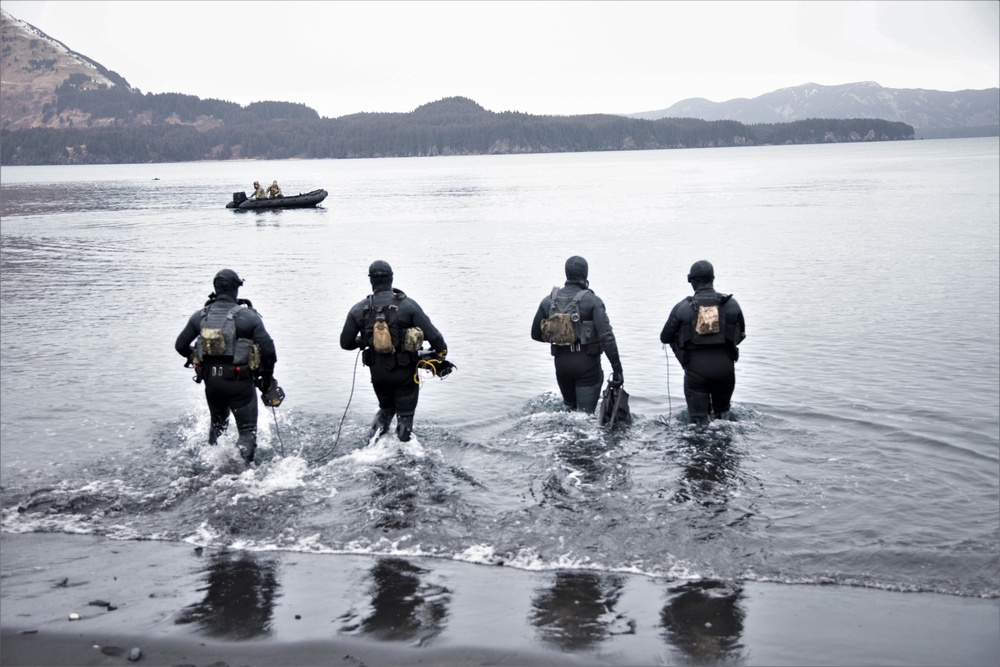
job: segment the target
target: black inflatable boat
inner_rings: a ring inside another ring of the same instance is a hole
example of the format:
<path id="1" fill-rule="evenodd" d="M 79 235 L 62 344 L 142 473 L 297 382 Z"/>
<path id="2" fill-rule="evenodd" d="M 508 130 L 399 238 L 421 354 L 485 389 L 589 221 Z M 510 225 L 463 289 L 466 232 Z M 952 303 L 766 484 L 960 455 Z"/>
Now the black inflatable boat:
<path id="1" fill-rule="evenodd" d="M 315 207 L 327 197 L 328 192 L 322 188 L 308 193 L 264 199 L 257 199 L 247 198 L 245 192 L 237 192 L 233 194 L 233 199 L 227 204 L 225 208 L 246 210 L 251 209 L 278 208 L 298 208 Z"/>

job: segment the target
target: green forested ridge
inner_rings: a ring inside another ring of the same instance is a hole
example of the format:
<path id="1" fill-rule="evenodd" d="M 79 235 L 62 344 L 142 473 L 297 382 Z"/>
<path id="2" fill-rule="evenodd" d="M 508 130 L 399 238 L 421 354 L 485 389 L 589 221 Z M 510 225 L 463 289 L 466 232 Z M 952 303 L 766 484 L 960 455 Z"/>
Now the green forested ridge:
<path id="1" fill-rule="evenodd" d="M 56 104 L 45 113 L 58 114 L 73 109 L 107 121 L 62 129 L 40 128 L 0 132 L 0 164 L 85 164 L 247 159 L 402 157 L 422 156 L 597 151 L 913 139 L 914 129 L 909 124 L 872 119 L 819 119 L 777 124 L 747 125 L 733 121 L 705 121 L 694 119 L 643 120 L 612 115 L 540 116 L 510 111 L 492 112 L 465 98 L 449 98 L 426 104 L 409 113 L 362 113 L 331 119 L 321 117 L 305 105 L 280 102 L 260 102 L 243 107 L 238 104 L 180 94 L 144 94 L 121 89 L 82 90 L 70 78 L 60 87 Z M 211 118 L 196 129 L 194 122 Z"/>
<path id="2" fill-rule="evenodd" d="M 88 81 L 86 75 L 74 74 L 56 89 L 57 103 L 52 112 L 59 113 L 69 110 L 76 110 L 93 118 L 113 118 L 117 126 L 134 125 L 143 114 L 150 114 L 152 124 L 159 124 L 176 114 L 181 122 L 192 123 L 200 116 L 212 117 L 228 125 L 239 125 L 279 119 L 290 120 L 319 120 L 319 114 L 302 104 L 282 102 L 259 102 L 243 107 L 238 104 L 214 99 L 202 99 L 195 96 L 177 93 L 142 93 L 119 87 L 95 89 L 86 89 L 80 86 Z"/>

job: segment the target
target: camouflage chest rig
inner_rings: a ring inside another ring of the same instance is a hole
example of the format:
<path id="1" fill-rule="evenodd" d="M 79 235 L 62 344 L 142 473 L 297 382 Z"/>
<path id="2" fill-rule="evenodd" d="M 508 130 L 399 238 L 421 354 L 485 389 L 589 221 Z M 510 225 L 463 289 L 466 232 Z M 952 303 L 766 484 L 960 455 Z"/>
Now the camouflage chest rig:
<path id="1" fill-rule="evenodd" d="M 365 351 L 362 358 L 365 365 L 372 366 L 376 359 L 390 370 L 399 366 L 409 366 L 417 361 L 416 353 L 421 349 L 424 341 L 423 331 L 418 327 L 403 328 L 398 319 L 399 304 L 408 297 L 400 290 L 393 287 L 393 300 L 390 304 L 374 305 L 373 295 L 368 295 L 363 313 Z"/>
<path id="2" fill-rule="evenodd" d="M 250 339 L 236 337 L 236 317 L 243 308 L 252 308 L 248 301 L 240 299 L 236 305 L 228 308 L 218 302 L 208 303 L 202 311 L 201 327 L 195 346 L 196 367 L 203 368 L 208 357 L 218 358 L 222 363 L 222 375 L 227 379 L 251 379 L 261 364 L 261 355 L 259 346 Z M 221 361 L 228 358 L 232 361 Z"/>
<path id="3" fill-rule="evenodd" d="M 678 333 L 677 347 L 684 352 L 701 348 L 724 346 L 732 359 L 736 361 L 739 355 L 737 344 L 746 336 L 739 331 L 739 324 L 736 317 L 727 317 L 725 305 L 732 299 L 733 294 L 717 294 L 687 297 L 687 302 L 693 313 L 692 320 L 684 324 Z"/>
<path id="4" fill-rule="evenodd" d="M 553 355 L 557 356 L 561 351 L 578 351 L 585 350 L 591 354 L 601 354 L 599 338 L 592 320 L 582 320 L 579 305 L 584 296 L 593 293 L 588 289 L 581 290 L 572 296 L 563 296 L 559 294 L 560 288 L 555 286 L 550 294 L 549 316 L 541 321 L 542 337 L 553 346 Z"/>

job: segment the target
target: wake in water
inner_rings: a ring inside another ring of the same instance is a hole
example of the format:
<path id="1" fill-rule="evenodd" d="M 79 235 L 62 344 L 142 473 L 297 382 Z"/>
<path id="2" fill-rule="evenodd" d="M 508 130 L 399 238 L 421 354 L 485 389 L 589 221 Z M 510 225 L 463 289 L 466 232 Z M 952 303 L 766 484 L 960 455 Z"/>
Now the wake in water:
<path id="1" fill-rule="evenodd" d="M 593 416 L 560 411 L 558 398 L 546 394 L 509 417 L 488 442 L 473 442 L 429 425 L 407 443 L 390 434 L 367 443 L 367 422 L 348 419 L 338 441 L 328 418 L 281 410 L 270 423 L 262 419 L 256 464 L 246 470 L 229 434 L 215 446 L 206 445 L 207 417 L 198 411 L 156 429 L 149 452 L 128 452 L 79 472 L 84 479 L 68 479 L 48 487 L 4 491 L 18 495 L 5 511 L 3 527 L 11 531 L 49 530 L 103 534 L 116 538 L 182 540 L 203 545 L 345 553 L 425 555 L 536 568 L 578 566 L 662 574 L 675 571 L 678 559 L 660 548 L 667 542 L 637 537 L 661 535 L 690 502 L 724 505 L 728 495 L 713 486 L 742 484 L 733 461 L 711 451 L 732 449 L 733 423 L 700 434 L 672 422 L 639 419 L 629 431 L 615 434 L 599 427 Z M 668 458 L 684 462 L 686 473 L 670 484 L 662 473 Z M 671 529 L 688 542 L 701 538 Z"/>
<path id="2" fill-rule="evenodd" d="M 350 417 L 341 425 L 329 417 L 284 409 L 261 421 L 256 462 L 248 470 L 237 453 L 234 434 L 225 435 L 215 447 L 207 445 L 208 417 L 198 408 L 177 421 L 157 426 L 147 451 L 130 451 L 75 472 L 75 476 L 50 485 L 4 488 L 3 530 L 14 532 L 49 531 L 98 534 L 117 539 L 154 539 L 263 552 L 277 550 L 332 554 L 377 554 L 400 558 L 423 556 L 535 570 L 557 569 L 601 573 L 633 573 L 679 580 L 737 581 L 751 579 L 809 583 L 824 581 L 907 590 L 936 590 L 932 582 L 893 579 L 884 573 L 832 573 L 794 555 L 800 537 L 783 533 L 781 513 L 796 512 L 796 500 L 777 507 L 776 501 L 795 481 L 767 470 L 764 417 L 750 408 L 734 406 L 734 420 L 697 428 L 687 425 L 683 413 L 646 418 L 636 414 L 629 429 L 608 432 L 592 415 L 562 411 L 559 397 L 545 393 L 492 426 L 488 436 L 467 439 L 459 432 L 422 424 L 409 442 L 401 442 L 391 433 L 368 442 L 369 421 Z M 938 584 L 942 592 L 955 592 L 950 582 Z"/>

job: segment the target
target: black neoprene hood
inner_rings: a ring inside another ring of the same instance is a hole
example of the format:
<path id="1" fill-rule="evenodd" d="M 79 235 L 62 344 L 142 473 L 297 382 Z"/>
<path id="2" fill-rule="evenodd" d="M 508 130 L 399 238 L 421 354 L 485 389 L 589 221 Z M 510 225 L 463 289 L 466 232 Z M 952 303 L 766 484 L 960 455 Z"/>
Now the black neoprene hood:
<path id="1" fill-rule="evenodd" d="M 234 270 L 228 269 L 221 269 L 215 276 L 213 281 L 222 279 L 227 281 L 238 287 L 243 285 L 243 281 Z"/>
<path id="2" fill-rule="evenodd" d="M 577 256 L 572 256 L 566 261 L 565 268 L 565 272 L 567 280 L 572 281 L 586 281 L 588 277 L 589 269 L 587 261 L 583 257 Z"/>
<path id="3" fill-rule="evenodd" d="M 376 260 L 370 265 L 368 274 L 370 278 L 392 276 L 393 272 L 391 266 L 385 260 Z"/>
<path id="4" fill-rule="evenodd" d="M 391 266 L 385 260 L 376 260 L 370 265 L 368 275 L 374 292 L 392 289 L 393 273 Z"/>
<path id="5" fill-rule="evenodd" d="M 705 282 L 714 280 L 714 268 L 712 264 L 706 260 L 699 260 L 692 265 L 688 275 L 688 282 Z"/>

